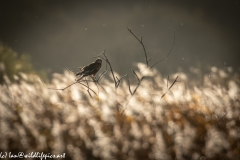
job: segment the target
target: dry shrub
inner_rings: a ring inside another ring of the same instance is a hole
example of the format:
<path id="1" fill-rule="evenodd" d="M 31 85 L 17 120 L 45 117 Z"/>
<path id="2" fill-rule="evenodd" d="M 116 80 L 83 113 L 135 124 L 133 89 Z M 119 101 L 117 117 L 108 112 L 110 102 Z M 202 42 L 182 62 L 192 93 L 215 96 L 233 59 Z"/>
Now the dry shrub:
<path id="1" fill-rule="evenodd" d="M 26 153 L 33 152 L 40 152 L 58 154 L 66 153 L 66 158 L 79 160 L 86 159 L 167 159 L 240 159 L 240 121 L 239 117 L 240 113 L 239 100 L 239 75 L 230 71 L 213 68 L 209 75 L 205 75 L 200 83 L 191 81 L 185 73 L 177 73 L 180 79 L 166 95 L 162 98 L 161 97 L 167 89 L 167 78 L 163 78 L 156 70 L 148 71 L 148 78 L 143 80 L 136 93 L 132 97 L 128 90 L 128 84 L 124 79 L 116 90 L 111 79 L 104 79 L 100 82 L 105 90 L 96 87 L 95 83 L 89 83 L 91 89 L 93 89 L 98 95 L 91 93 L 91 97 L 84 86 L 76 84 L 63 91 L 57 91 L 48 89 L 42 83 L 38 77 L 30 75 L 21 74 L 21 80 L 18 84 L 14 83 L 10 83 L 0 86 L 1 90 L 0 96 L 1 118 L 1 124 L 0 151 L 13 153 L 22 152 Z M 66 71 L 64 74 L 54 74 L 53 78 L 49 86 L 53 88 L 63 88 L 70 84 L 75 79 L 74 75 Z M 173 81 L 176 76 L 176 74 L 170 76 L 169 81 Z M 140 70 L 143 64 L 139 64 Z"/>

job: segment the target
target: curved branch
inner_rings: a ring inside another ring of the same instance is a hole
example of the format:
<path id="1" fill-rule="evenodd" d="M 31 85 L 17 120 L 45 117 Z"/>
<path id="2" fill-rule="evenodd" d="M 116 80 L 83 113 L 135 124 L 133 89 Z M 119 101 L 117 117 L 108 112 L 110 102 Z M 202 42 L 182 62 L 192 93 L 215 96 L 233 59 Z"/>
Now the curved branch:
<path id="1" fill-rule="evenodd" d="M 174 32 L 174 40 L 171 48 L 166 57 L 160 60 L 151 66 L 150 68 L 151 70 L 154 66 L 163 61 L 166 60 L 172 51 L 173 48 L 175 44 L 175 29 Z"/>
<path id="2" fill-rule="evenodd" d="M 148 64 L 151 59 L 148 59 L 145 47 L 143 43 L 142 37 L 142 35 L 140 40 L 129 28 L 128 28 L 127 27 L 128 30 L 139 42 L 141 44 L 144 51 L 145 56 L 145 60 L 148 67 Z"/>

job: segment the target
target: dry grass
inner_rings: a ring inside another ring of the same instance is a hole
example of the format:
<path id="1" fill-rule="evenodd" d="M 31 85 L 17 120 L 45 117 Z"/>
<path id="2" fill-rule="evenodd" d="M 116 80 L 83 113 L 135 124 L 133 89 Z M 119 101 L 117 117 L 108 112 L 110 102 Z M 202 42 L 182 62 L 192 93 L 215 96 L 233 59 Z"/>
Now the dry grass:
<path id="1" fill-rule="evenodd" d="M 240 108 L 239 97 L 240 93 L 239 82 L 239 75 L 226 70 L 217 69 L 213 67 L 209 75 L 204 75 L 200 81 L 192 81 L 183 73 L 179 73 L 170 76 L 171 83 L 178 74 L 180 81 L 176 83 L 170 91 L 161 99 L 162 94 L 166 91 L 167 79 L 162 77 L 160 73 L 155 70 L 147 72 L 148 79 L 143 80 L 135 95 L 131 96 L 128 90 L 128 84 L 124 79 L 116 91 L 114 84 L 111 79 L 104 79 L 100 82 L 105 90 L 96 87 L 92 82 L 89 86 L 99 95 L 97 96 L 92 93 L 92 99 L 89 95 L 85 87 L 79 84 L 74 85 L 63 91 L 48 90 L 42 83 L 38 77 L 22 74 L 19 83 L 10 83 L 0 86 L 1 91 L 0 95 L 1 119 L 1 123 L 0 151 L 13 152 L 40 152 L 58 154 L 66 153 L 66 158 L 79 160 L 84 159 L 130 159 L 161 159 L 165 160 L 178 159 L 240 159 Z M 76 79 L 74 75 L 66 71 L 62 74 L 54 74 L 51 82 L 48 86 L 54 88 L 64 88 Z M 140 69 L 144 68 L 144 64 L 139 64 Z"/>

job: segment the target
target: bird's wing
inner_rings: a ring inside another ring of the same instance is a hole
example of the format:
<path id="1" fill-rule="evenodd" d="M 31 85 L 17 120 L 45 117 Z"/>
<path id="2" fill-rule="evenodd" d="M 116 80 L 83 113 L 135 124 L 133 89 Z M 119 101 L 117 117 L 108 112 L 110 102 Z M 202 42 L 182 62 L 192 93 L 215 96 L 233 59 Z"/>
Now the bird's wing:
<path id="1" fill-rule="evenodd" d="M 85 66 L 79 67 L 80 71 L 81 70 L 78 74 L 79 75 L 83 74 L 85 71 L 89 70 L 89 66 L 90 68 L 91 66 L 94 62 L 90 64 Z"/>
<path id="2" fill-rule="evenodd" d="M 93 63 L 89 64 L 89 65 L 84 67 L 82 70 L 83 70 L 82 73 L 86 74 L 90 74 L 94 71 L 96 67 L 96 63 Z"/>

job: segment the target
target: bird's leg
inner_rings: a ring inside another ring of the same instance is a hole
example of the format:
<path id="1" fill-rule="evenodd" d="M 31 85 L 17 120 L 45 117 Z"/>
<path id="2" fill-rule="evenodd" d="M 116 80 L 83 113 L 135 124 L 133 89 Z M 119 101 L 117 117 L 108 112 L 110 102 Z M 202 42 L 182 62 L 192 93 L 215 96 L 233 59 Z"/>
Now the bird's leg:
<path id="1" fill-rule="evenodd" d="M 91 79 L 92 78 L 94 82 L 97 82 L 97 80 L 95 76 L 96 75 L 91 75 Z"/>

